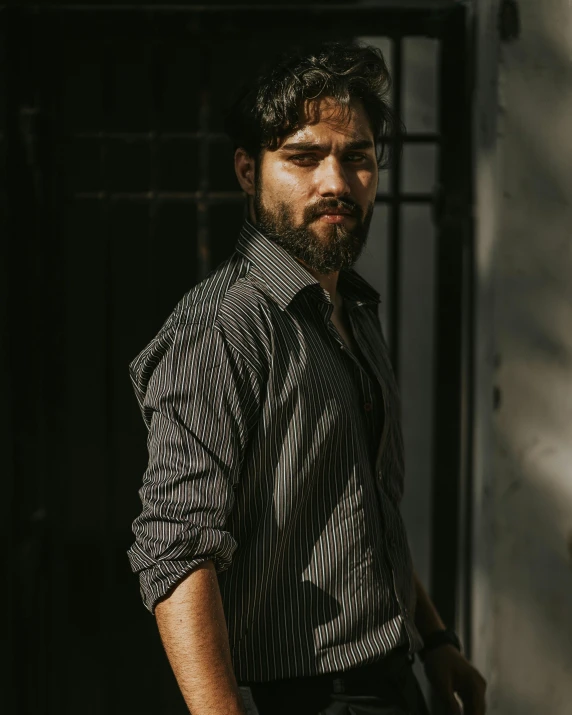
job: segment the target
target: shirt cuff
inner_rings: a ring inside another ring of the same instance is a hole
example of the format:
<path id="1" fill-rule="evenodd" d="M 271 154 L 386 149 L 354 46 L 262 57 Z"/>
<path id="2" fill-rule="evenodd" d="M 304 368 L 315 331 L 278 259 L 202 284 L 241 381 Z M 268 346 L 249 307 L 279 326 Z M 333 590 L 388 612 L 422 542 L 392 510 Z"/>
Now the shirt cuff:
<path id="1" fill-rule="evenodd" d="M 205 553 L 189 559 L 164 559 L 152 560 L 136 543 L 128 552 L 132 570 L 139 573 L 140 591 L 144 606 L 153 614 L 157 603 L 165 596 L 187 575 L 201 564 L 213 560 L 217 573 L 228 569 L 232 562 L 232 556 L 237 546 L 236 542 L 229 533 L 225 533 L 226 539 L 223 539 L 219 549 L 214 554 Z"/>

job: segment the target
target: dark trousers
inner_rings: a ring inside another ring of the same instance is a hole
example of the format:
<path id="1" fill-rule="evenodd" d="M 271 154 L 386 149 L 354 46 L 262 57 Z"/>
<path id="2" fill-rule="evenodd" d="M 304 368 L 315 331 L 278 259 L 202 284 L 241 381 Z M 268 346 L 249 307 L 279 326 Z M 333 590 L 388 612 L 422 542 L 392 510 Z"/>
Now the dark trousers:
<path id="1" fill-rule="evenodd" d="M 248 714 L 269 715 L 429 715 L 420 687 L 412 669 L 412 659 L 405 651 L 397 651 L 380 661 L 369 665 L 338 673 L 262 683 L 241 683 L 244 698 Z"/>

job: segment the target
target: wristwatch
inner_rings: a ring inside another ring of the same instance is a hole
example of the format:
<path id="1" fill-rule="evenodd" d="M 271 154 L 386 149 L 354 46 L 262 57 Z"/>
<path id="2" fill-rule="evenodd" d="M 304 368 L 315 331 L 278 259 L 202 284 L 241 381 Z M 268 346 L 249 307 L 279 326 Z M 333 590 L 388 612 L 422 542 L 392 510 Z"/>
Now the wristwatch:
<path id="1" fill-rule="evenodd" d="M 428 652 L 442 645 L 453 645 L 459 652 L 463 652 L 460 641 L 456 633 L 451 629 L 444 629 L 433 632 L 423 639 L 424 641 L 424 646 L 418 654 L 423 662 Z"/>

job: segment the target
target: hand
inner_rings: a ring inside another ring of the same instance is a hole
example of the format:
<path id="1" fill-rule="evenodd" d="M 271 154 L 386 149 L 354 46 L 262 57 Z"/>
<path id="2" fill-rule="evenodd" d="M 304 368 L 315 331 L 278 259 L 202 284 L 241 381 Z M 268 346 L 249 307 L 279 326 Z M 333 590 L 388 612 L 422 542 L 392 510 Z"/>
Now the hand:
<path id="1" fill-rule="evenodd" d="M 481 675 L 453 645 L 442 645 L 428 652 L 425 658 L 425 671 L 429 681 L 439 695 L 448 706 L 450 715 L 476 715 L 483 715 L 486 711 L 485 696 L 486 682 Z M 463 712 L 461 709 L 456 698 L 455 693 L 459 696 L 463 704 Z"/>

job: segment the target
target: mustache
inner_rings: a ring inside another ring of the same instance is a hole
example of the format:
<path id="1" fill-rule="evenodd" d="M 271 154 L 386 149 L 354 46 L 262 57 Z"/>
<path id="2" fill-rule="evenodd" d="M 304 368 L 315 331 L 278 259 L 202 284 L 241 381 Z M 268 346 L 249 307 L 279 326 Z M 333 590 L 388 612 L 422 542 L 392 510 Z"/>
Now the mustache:
<path id="1" fill-rule="evenodd" d="M 351 215 L 361 218 L 362 214 L 361 208 L 351 199 L 335 199 L 321 199 L 306 207 L 304 213 L 304 222 L 308 223 L 317 218 L 321 215 L 329 210 L 347 211 Z"/>

